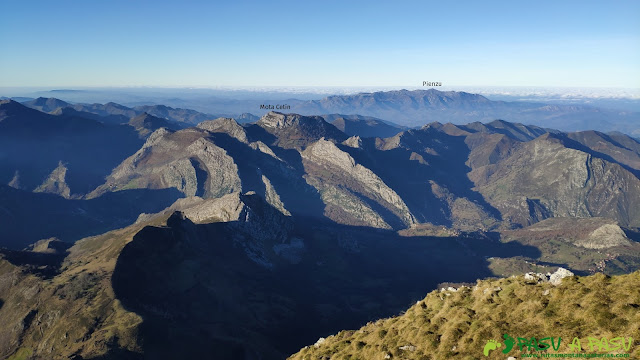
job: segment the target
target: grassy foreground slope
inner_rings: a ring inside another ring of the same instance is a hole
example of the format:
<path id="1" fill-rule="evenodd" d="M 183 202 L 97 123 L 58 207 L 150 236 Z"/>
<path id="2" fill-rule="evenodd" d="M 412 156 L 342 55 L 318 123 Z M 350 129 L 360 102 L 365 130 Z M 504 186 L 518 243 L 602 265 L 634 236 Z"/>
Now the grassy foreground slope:
<path id="1" fill-rule="evenodd" d="M 569 346 L 577 336 L 580 340 L 582 350 L 574 352 L 585 354 L 627 353 L 631 359 L 640 358 L 640 346 L 637 341 L 640 337 L 640 270 L 630 274 L 610 277 L 601 273 L 585 277 L 575 276 L 564 278 L 559 286 L 555 286 L 548 282 L 526 280 L 524 276 L 478 281 L 475 287 L 464 287 L 442 291 L 433 291 L 401 315 L 368 323 L 359 330 L 342 331 L 303 349 L 288 359 L 361 359 L 365 360 L 386 359 L 504 359 L 508 357 L 523 358 L 525 354 L 535 353 L 543 355 L 574 353 Z M 538 341 L 546 337 L 554 337 L 558 351 L 551 348 L 545 351 L 528 350 L 526 345 L 521 352 L 517 344 L 506 354 L 502 353 L 506 345 L 502 334 L 508 334 L 516 339 L 536 337 Z M 627 347 L 632 337 L 631 348 L 614 350 L 612 342 L 609 351 L 595 347 L 592 352 L 588 338 L 609 339 L 624 337 Z M 488 341 L 493 339 L 503 345 L 485 356 L 483 350 Z M 559 348 L 557 342 L 559 337 L 562 337 Z"/>

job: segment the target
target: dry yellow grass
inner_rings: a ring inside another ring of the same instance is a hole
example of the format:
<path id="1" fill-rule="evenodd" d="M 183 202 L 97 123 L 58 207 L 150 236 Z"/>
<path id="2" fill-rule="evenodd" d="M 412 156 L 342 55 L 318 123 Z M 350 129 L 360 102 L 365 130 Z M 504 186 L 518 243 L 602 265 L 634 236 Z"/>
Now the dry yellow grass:
<path id="1" fill-rule="evenodd" d="M 343 331 L 326 339 L 322 344 L 308 346 L 290 357 L 291 360 L 314 359 L 360 359 L 365 360 L 388 359 L 504 359 L 511 355 L 519 359 L 526 353 L 552 354 L 573 352 L 569 347 L 574 338 L 580 338 L 583 354 L 593 353 L 589 345 L 589 337 L 610 340 L 617 337 L 631 338 L 636 342 L 640 337 L 640 271 L 630 274 L 611 277 L 601 274 L 585 277 L 567 277 L 558 287 L 548 283 L 535 283 L 525 280 L 523 276 L 494 280 L 478 281 L 476 287 L 465 287 L 455 291 L 433 291 L 402 315 L 369 323 L 357 331 Z M 563 338 L 557 351 L 552 348 L 542 351 L 529 350 L 525 346 L 522 352 L 516 344 L 507 355 L 499 351 L 505 349 L 503 334 L 529 339 L 535 336 L 538 341 L 546 337 L 553 337 L 557 348 L 557 338 Z M 621 349 L 610 351 L 603 350 L 598 353 L 628 353 L 632 359 L 640 357 L 640 346 L 634 343 L 628 351 Z M 491 338 L 503 344 L 486 358 L 482 349 Z"/>

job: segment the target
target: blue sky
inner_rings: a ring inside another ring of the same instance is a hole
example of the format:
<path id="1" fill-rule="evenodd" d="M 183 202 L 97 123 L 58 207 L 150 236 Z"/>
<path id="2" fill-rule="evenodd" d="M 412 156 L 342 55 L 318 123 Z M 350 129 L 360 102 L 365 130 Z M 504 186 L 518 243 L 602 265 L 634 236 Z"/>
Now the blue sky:
<path id="1" fill-rule="evenodd" d="M 0 0 L 0 86 L 39 86 L 50 87 L 102 86 L 418 86 L 424 81 L 440 81 L 444 85 L 511 86 L 640 87 L 640 1 L 336 1 L 274 1 L 264 2 L 87 0 L 31 1 Z"/>

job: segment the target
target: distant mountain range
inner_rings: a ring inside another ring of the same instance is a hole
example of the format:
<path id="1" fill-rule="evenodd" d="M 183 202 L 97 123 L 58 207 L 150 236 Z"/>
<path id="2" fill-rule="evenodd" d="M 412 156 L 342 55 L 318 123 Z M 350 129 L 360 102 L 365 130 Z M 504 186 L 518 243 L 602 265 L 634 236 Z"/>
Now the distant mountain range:
<path id="1" fill-rule="evenodd" d="M 205 120 L 195 111 L 157 106 L 131 108 L 117 104 L 68 104 L 55 99 L 37 99 L 24 105 L 7 99 L 0 103 L 0 358 L 16 357 L 93 359 L 200 358 L 213 354 L 230 359 L 281 359 L 323 336 L 397 314 L 443 282 L 474 282 L 479 278 L 514 275 L 529 271 L 554 271 L 561 265 L 582 276 L 600 271 L 613 276 L 640 270 L 640 141 L 620 132 L 568 131 L 501 120 L 456 124 L 442 120 L 411 129 L 369 116 L 328 111 L 348 103 L 397 113 L 404 109 L 463 113 L 478 106 L 501 109 L 504 105 L 471 94 L 425 91 L 333 98 L 328 102 L 313 102 L 321 115 L 269 112 L 257 119 L 247 112 L 244 124 L 228 117 Z M 330 340 L 331 351 L 343 345 Z M 531 286 L 515 287 L 520 294 Z M 511 299 L 509 290 L 498 298 Z M 437 301 L 438 293 L 424 301 Z"/>
<path id="2" fill-rule="evenodd" d="M 217 116 L 205 114 L 192 110 L 168 107 L 163 105 L 150 105 L 138 106 L 131 108 L 111 102 L 106 104 L 73 104 L 54 98 L 37 98 L 37 99 L 21 102 L 25 106 L 48 113 L 58 113 L 72 111 L 76 111 L 85 114 L 94 114 L 102 117 L 104 122 L 125 123 L 134 117 L 144 113 L 173 122 L 180 124 L 194 125 L 206 120 L 215 119 Z"/>
<path id="3" fill-rule="evenodd" d="M 265 93 L 263 99 L 255 98 L 235 99 L 231 97 L 195 97 L 182 99 L 178 97 L 164 100 L 178 108 L 172 108 L 162 105 L 141 105 L 137 102 L 132 102 L 130 110 L 134 110 L 138 114 L 145 112 L 158 117 L 191 125 L 219 117 L 233 117 L 240 123 L 257 121 L 256 115 L 261 116 L 270 110 L 261 109 L 261 105 L 286 105 L 291 107 L 286 111 L 306 115 L 339 114 L 353 116 L 372 117 L 401 126 L 410 127 L 419 127 L 431 122 L 450 122 L 461 125 L 473 122 L 488 122 L 499 119 L 514 123 L 521 123 L 567 131 L 597 130 L 603 132 L 619 131 L 636 137 L 640 136 L 640 113 L 627 110 L 613 110 L 584 105 L 562 105 L 557 101 L 552 103 L 515 101 L 493 101 L 481 95 L 455 91 L 441 91 L 430 89 L 409 91 L 403 90 L 328 96 L 318 100 L 306 100 L 293 97 L 286 99 L 269 99 L 269 93 Z M 67 95 L 76 98 L 76 92 L 50 92 L 55 96 Z M 123 110 L 109 109 L 111 115 L 122 114 Z M 34 99 L 33 103 L 41 103 L 44 99 Z M 185 108 L 196 109 L 203 113 L 183 109 Z M 47 107 L 48 111 L 54 110 L 53 104 Z M 219 114 L 213 116 L 207 114 Z"/>
<path id="4" fill-rule="evenodd" d="M 486 122 L 499 119 L 568 131 L 586 130 L 613 131 L 621 131 L 636 136 L 640 136 L 640 113 L 634 112 L 606 110 L 588 106 L 566 105 L 551 105 L 540 103 L 493 101 L 481 95 L 450 91 L 444 92 L 431 89 L 410 91 L 405 90 L 330 96 L 319 100 L 292 102 L 291 111 L 303 114 L 314 114 L 333 113 L 366 115 L 388 120 L 401 125 L 415 127 L 435 121 L 444 121 L 459 124 L 464 124 L 477 121 Z"/>

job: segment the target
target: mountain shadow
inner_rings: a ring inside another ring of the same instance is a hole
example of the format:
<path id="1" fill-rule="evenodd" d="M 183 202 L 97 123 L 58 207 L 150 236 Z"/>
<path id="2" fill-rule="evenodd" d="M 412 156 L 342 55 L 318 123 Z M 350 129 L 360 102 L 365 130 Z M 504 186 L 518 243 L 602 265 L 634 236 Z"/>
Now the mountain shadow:
<path id="1" fill-rule="evenodd" d="M 471 151 L 461 136 L 453 136 L 434 129 L 426 128 L 419 130 L 409 130 L 387 139 L 364 139 L 362 149 L 341 145 L 340 149 L 348 153 L 359 163 L 373 171 L 406 202 L 407 206 L 419 222 L 428 222 L 439 225 L 452 226 L 455 218 L 461 216 L 452 205 L 457 198 L 464 198 L 477 205 L 481 212 L 485 212 L 487 217 L 492 217 L 497 220 L 501 220 L 501 213 L 488 203 L 481 194 L 474 190 L 475 184 L 467 177 L 471 169 L 466 163 Z"/>
<path id="2" fill-rule="evenodd" d="M 69 200 L 53 194 L 33 193 L 12 188 L 8 186 L 0 185 L 0 227 L 2 231 L 0 235 L 0 246 L 12 249 L 21 249 L 39 240 L 54 237 L 67 242 L 73 242 L 84 237 L 101 234 L 107 231 L 127 226 L 135 222 L 140 213 L 155 213 L 167 207 L 183 195 L 175 189 L 167 189 L 155 190 L 143 189 L 127 190 L 104 194 L 103 196 L 89 200 Z"/>
<path id="3" fill-rule="evenodd" d="M 83 195 L 102 183 L 111 170 L 140 147 L 145 140 L 139 138 L 135 130 L 131 126 L 104 124 L 95 120 L 72 115 L 52 115 L 28 108 L 16 102 L 0 102 L 0 169 L 0 183 L 7 184 L 15 177 L 14 187 L 31 191 L 37 188 L 60 164 L 64 164 L 65 170 L 60 181 L 69 186 L 72 195 Z"/>
<path id="4" fill-rule="evenodd" d="M 277 147 L 270 148 L 276 156 L 284 161 L 279 160 L 270 155 L 252 148 L 225 133 L 216 133 L 211 135 L 215 143 L 223 148 L 235 161 L 244 192 L 254 191 L 266 199 L 267 190 L 263 176 L 266 177 L 288 211 L 301 216 L 311 216 L 322 217 L 325 205 L 322 201 L 316 189 L 305 182 L 304 178 L 305 172 L 299 152 L 294 149 L 285 149 Z M 271 135 L 265 132 L 259 138 L 268 141 Z M 255 131 L 261 133 L 262 128 L 256 126 Z"/>
<path id="5" fill-rule="evenodd" d="M 86 358 L 79 355 L 74 356 L 69 359 L 71 360 L 134 360 L 149 359 L 142 354 L 138 353 L 128 350 L 119 348 L 114 346 L 109 348 L 111 349 L 105 354 L 101 356 Z"/>
<path id="6" fill-rule="evenodd" d="M 0 256 L 4 259 L 15 265 L 20 266 L 28 272 L 44 279 L 51 279 L 60 272 L 60 266 L 66 255 L 66 253 L 43 253 L 28 251 L 20 251 L 4 249 L 0 249 Z"/>
<path id="7" fill-rule="evenodd" d="M 235 222 L 197 225 L 177 213 L 168 218 L 167 227 L 145 227 L 124 248 L 118 258 L 112 278 L 113 290 L 125 308 L 142 316 L 143 320 L 139 334 L 145 357 L 152 359 L 189 358 L 206 358 L 215 354 L 220 359 L 282 359 L 305 344 L 344 328 L 354 328 L 374 319 L 394 315 L 443 281 L 466 282 L 492 275 L 485 257 L 469 249 L 472 242 L 489 252 L 499 252 L 505 245 L 490 237 L 474 239 L 419 237 L 402 237 L 391 231 L 342 225 L 307 217 L 293 217 L 294 226 L 286 235 L 301 253 L 297 258 L 278 255 L 279 243 L 273 244 L 272 265 L 256 262 L 247 241 L 253 241 L 243 234 L 243 226 Z M 507 252 L 539 256 L 532 247 L 512 244 Z"/>

